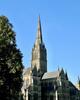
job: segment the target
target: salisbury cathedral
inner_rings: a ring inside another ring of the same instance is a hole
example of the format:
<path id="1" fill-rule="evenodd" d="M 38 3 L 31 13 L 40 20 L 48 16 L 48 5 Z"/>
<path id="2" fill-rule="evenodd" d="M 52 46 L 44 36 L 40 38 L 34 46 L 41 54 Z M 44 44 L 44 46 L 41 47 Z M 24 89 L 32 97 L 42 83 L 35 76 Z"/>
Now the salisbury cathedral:
<path id="1" fill-rule="evenodd" d="M 42 34 L 41 26 L 40 17 L 38 19 L 38 23 L 37 34 L 35 42 L 33 47 L 32 50 L 31 67 L 28 68 L 24 70 L 23 75 L 23 80 L 24 80 L 22 89 L 24 100 L 80 100 L 80 81 L 79 79 L 79 83 L 77 88 L 71 81 L 69 81 L 68 77 L 67 72 L 65 72 L 63 68 L 61 69 L 58 68 L 56 71 L 51 72 L 47 72 L 47 51 L 45 45 L 43 41 Z"/>

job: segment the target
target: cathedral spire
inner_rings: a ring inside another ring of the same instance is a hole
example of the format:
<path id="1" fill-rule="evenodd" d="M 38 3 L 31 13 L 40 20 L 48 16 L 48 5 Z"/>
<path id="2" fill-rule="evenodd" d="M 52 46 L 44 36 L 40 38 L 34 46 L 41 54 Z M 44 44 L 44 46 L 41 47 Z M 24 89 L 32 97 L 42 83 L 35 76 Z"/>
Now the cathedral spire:
<path id="1" fill-rule="evenodd" d="M 35 69 L 36 66 L 36 68 L 39 76 L 40 73 L 41 77 L 43 73 L 47 72 L 47 51 L 43 42 L 42 37 L 42 33 L 41 26 L 40 15 L 38 18 L 38 22 L 37 33 L 36 40 L 32 49 L 32 56 L 31 65 L 32 69 Z"/>
<path id="2" fill-rule="evenodd" d="M 42 31 L 41 26 L 40 15 L 38 18 L 38 22 L 37 35 L 36 40 L 36 44 L 42 44 L 43 43 L 42 36 Z"/>

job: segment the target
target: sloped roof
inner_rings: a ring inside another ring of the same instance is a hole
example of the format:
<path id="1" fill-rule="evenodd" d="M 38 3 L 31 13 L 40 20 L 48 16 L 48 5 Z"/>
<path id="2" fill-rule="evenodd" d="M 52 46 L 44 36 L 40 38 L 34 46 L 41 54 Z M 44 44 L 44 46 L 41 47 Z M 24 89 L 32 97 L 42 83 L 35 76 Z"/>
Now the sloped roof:
<path id="1" fill-rule="evenodd" d="M 47 72 L 43 75 L 42 79 L 46 79 L 55 78 L 59 77 L 60 73 L 60 71 L 58 70 L 54 72 Z"/>
<path id="2" fill-rule="evenodd" d="M 28 69 L 24 69 L 23 74 L 23 76 L 26 75 L 30 74 L 31 68 L 31 67 L 26 68 Z"/>

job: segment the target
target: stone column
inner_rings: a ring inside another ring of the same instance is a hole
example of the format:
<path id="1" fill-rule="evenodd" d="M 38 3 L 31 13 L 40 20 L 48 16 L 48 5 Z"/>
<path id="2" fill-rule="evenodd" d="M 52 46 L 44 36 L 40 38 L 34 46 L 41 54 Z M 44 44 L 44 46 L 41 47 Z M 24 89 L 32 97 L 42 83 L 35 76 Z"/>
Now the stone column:
<path id="1" fill-rule="evenodd" d="M 38 100 L 41 100 L 41 84 L 40 77 L 38 77 Z"/>
<path id="2" fill-rule="evenodd" d="M 55 93 L 56 97 L 56 100 L 58 100 L 58 96 L 57 89 Z"/>

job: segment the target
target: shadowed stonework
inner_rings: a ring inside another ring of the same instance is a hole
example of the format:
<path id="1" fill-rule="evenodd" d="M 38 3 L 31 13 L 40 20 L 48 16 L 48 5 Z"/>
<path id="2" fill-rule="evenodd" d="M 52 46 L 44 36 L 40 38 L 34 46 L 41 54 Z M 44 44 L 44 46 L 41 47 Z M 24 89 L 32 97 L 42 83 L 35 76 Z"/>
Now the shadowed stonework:
<path id="1" fill-rule="evenodd" d="M 36 41 L 35 40 L 34 47 L 32 49 L 32 56 L 31 63 L 31 67 L 24 70 L 23 77 L 24 82 L 23 85 L 22 90 L 24 98 L 24 100 L 80 100 L 80 90 L 78 89 L 69 81 L 67 73 L 66 72 L 65 73 L 63 69 L 59 69 L 53 72 L 47 72 L 47 51 L 44 44 L 42 37 L 42 32 L 41 27 L 40 16 L 38 19 L 38 25 Z"/>

